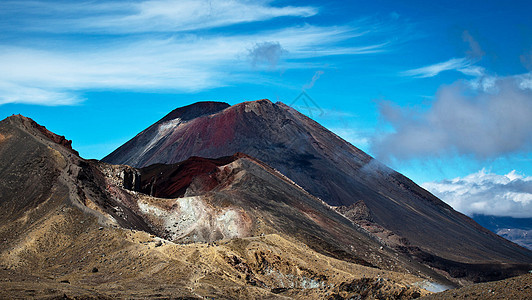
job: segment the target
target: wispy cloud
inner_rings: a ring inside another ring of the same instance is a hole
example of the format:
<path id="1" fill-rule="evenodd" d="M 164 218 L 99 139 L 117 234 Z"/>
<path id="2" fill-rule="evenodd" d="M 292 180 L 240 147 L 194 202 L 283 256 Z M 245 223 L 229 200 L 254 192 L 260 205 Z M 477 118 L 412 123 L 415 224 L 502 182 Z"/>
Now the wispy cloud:
<path id="1" fill-rule="evenodd" d="M 433 193 L 454 208 L 459 211 L 469 215 L 477 214 L 514 217 L 519 218 L 528 218 L 532 217 L 532 177 L 527 177 L 517 174 L 515 170 L 505 175 L 500 175 L 488 172 L 484 169 L 480 171 L 466 176 L 462 178 L 459 177 L 451 180 L 424 183 L 422 186 Z"/>
<path id="2" fill-rule="evenodd" d="M 485 54 L 480 45 L 466 29 L 462 34 L 463 41 L 467 43 L 470 49 L 466 53 L 468 57 L 456 58 L 452 58 L 446 61 L 430 65 L 401 72 L 401 76 L 408 76 L 418 78 L 425 78 L 437 76 L 439 74 L 446 71 L 456 71 L 469 76 L 479 77 L 485 75 L 485 68 L 475 65 Z"/>
<path id="3" fill-rule="evenodd" d="M 117 34 L 151 32 L 174 32 L 219 27 L 243 23 L 261 21 L 279 17 L 309 17 L 318 13 L 318 8 L 307 6 L 273 6 L 270 1 L 221 0 L 216 1 L 200 0 L 146 0 L 144 1 L 83 1 L 79 2 L 35 1 L 3 1 L 0 5 L 0 10 L 6 14 L 13 13 L 22 14 L 22 18 L 15 21 L 22 29 L 40 31 L 106 33 Z"/>
<path id="4" fill-rule="evenodd" d="M 467 58 L 453 58 L 446 61 L 402 72 L 401 74 L 404 76 L 409 76 L 417 78 L 421 78 L 434 77 L 442 72 L 451 70 L 458 71 L 467 75 L 473 75 L 478 76 L 480 71 L 479 67 L 474 66 L 472 61 Z"/>
<path id="5" fill-rule="evenodd" d="M 347 27 L 318 27 L 307 25 L 277 30 L 238 35 L 225 36 L 213 35 L 208 36 L 186 35 L 179 35 L 168 38 L 145 38 L 138 40 L 116 40 L 82 48 L 77 45 L 71 48 L 35 49 L 26 47 L 0 46 L 0 103 L 15 102 L 53 104 L 76 102 L 76 91 L 87 89 L 115 89 L 146 90 L 161 89 L 188 92 L 222 86 L 238 82 L 252 81 L 256 79 L 248 75 L 249 69 L 246 62 L 239 59 L 243 52 L 276 38 L 286 51 L 288 61 L 283 64 L 283 68 L 298 68 L 298 60 L 335 54 L 361 54 L 355 49 L 339 47 L 334 44 L 340 39 L 344 41 L 358 33 Z M 38 98 L 29 99 L 29 94 L 17 92 L 30 89 L 35 92 L 44 91 Z M 56 102 L 55 98 L 58 92 L 64 94 L 62 98 L 71 100 Z M 269 57 L 271 63 L 277 63 L 278 57 Z M 264 60 L 266 53 L 257 53 Z"/>
<path id="6" fill-rule="evenodd" d="M 160 90 L 178 92 L 191 92 L 245 82 L 258 82 L 257 74 L 249 67 L 249 58 L 255 64 L 278 65 L 284 69 L 308 68 L 308 59 L 336 55 L 357 55 L 382 52 L 390 46 L 389 41 L 379 38 L 365 39 L 379 26 L 315 26 L 305 23 L 303 18 L 318 14 L 318 8 L 307 6 L 275 6 L 272 1 L 180 1 L 161 0 L 155 1 L 113 2 L 4 1 L 0 3 L 0 16 L 7 22 L 0 22 L 0 30 L 18 34 L 15 40 L 0 39 L 0 103 L 28 103 L 48 105 L 74 104 L 83 101 L 82 92 L 93 89 L 118 89 L 136 91 Z M 218 29 L 221 27 L 269 20 L 280 17 L 292 17 L 294 21 L 285 26 L 271 25 L 242 30 Z"/>
<path id="7" fill-rule="evenodd" d="M 7 82 L 0 82 L 0 105 L 8 103 L 22 103 L 44 105 L 50 106 L 65 105 L 73 105 L 84 100 L 78 95 L 68 92 L 51 89 L 45 89 L 28 86 L 19 85 Z"/>

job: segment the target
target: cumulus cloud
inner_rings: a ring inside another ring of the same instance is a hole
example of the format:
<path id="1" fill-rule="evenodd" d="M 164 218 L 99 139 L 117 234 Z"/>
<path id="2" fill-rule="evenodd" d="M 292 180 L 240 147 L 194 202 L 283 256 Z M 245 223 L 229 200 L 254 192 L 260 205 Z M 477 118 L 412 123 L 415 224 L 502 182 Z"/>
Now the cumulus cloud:
<path id="1" fill-rule="evenodd" d="M 519 218 L 528 218 L 532 217 L 532 176 L 526 177 L 517 173 L 515 170 L 505 175 L 494 174 L 483 169 L 478 172 L 469 175 L 462 178 L 459 177 L 451 180 L 445 180 L 437 182 L 428 182 L 421 185 L 434 194 L 457 210 L 468 215 L 481 214 L 485 215 L 504 216 Z"/>
<path id="2" fill-rule="evenodd" d="M 506 154 L 526 152 L 532 150 L 532 99 L 532 92 L 527 83 L 530 73 L 517 76 L 505 77 L 497 77 L 490 83 L 491 87 L 487 89 L 477 89 L 469 82 L 460 81 L 448 86 L 444 86 L 440 88 L 432 104 L 426 110 L 410 110 L 400 107 L 388 102 L 380 102 L 379 109 L 381 117 L 393 127 L 393 131 L 373 138 L 371 148 L 378 158 L 389 161 L 392 157 L 406 159 L 452 154 L 472 155 L 480 159 L 491 158 Z"/>
<path id="3" fill-rule="evenodd" d="M 520 82 L 519 85 L 521 89 L 525 89 L 532 90 L 532 73 L 526 73 L 528 74 L 523 74 L 516 77 L 518 77 Z"/>
<path id="4" fill-rule="evenodd" d="M 287 50 L 282 47 L 279 42 L 264 42 L 260 43 L 256 43 L 253 48 L 249 50 L 249 56 L 251 60 L 252 65 L 256 66 L 259 64 L 266 64 L 273 68 L 276 67 L 280 59 L 283 54 L 287 53 Z"/>

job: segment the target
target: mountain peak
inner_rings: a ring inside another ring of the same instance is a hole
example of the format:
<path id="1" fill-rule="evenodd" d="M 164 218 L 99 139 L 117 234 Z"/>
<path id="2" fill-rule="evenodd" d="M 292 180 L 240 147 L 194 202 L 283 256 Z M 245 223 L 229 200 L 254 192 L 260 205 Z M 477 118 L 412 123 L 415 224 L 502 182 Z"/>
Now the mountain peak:
<path id="1" fill-rule="evenodd" d="M 69 140 L 64 136 L 53 133 L 44 126 L 40 125 L 32 119 L 19 114 L 16 115 L 13 115 L 5 119 L 5 120 L 18 127 L 27 131 L 31 132 L 35 135 L 35 129 L 39 133 L 43 134 L 47 138 L 53 142 L 57 144 L 61 145 L 66 148 L 71 152 L 79 156 L 78 152 L 72 148 L 72 140 Z"/>
<path id="2" fill-rule="evenodd" d="M 253 112 L 258 115 L 262 115 L 266 114 L 271 111 L 271 109 L 276 105 L 268 99 L 261 99 L 259 100 L 247 101 L 233 105 L 231 108 L 237 110 L 241 111 L 242 110 L 245 112 Z"/>
<path id="3" fill-rule="evenodd" d="M 239 106 L 244 105 L 242 106 L 257 105 L 269 105 L 273 104 L 269 99 L 263 98 L 265 99 L 262 99 L 246 101 L 233 105 L 235 106 Z"/>
<path id="4" fill-rule="evenodd" d="M 14 114 L 4 119 L 14 124 L 23 124 L 23 123 L 33 119 L 24 116 L 20 114 Z"/>
<path id="5" fill-rule="evenodd" d="M 250 107 L 269 106 L 274 105 L 274 103 L 270 101 L 271 100 L 264 98 L 266 99 L 262 99 L 246 101 L 240 103 L 234 104 L 236 105 L 231 106 L 232 108 L 245 107 Z"/>
<path id="6" fill-rule="evenodd" d="M 220 111 L 230 106 L 229 104 L 224 102 L 208 101 L 201 101 L 186 106 L 177 108 L 172 111 L 156 123 L 162 123 L 179 118 L 183 121 L 187 121 L 205 115 L 209 115 Z"/>

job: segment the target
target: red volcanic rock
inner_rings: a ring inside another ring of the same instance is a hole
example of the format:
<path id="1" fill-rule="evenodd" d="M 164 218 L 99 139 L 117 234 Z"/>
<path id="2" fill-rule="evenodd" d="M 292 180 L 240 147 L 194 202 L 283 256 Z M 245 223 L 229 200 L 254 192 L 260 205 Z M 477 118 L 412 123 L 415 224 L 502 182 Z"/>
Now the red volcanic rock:
<path id="1" fill-rule="evenodd" d="M 141 177 L 141 187 L 139 191 L 152 196 L 163 198 L 177 198 L 183 196 L 194 180 L 201 188 L 201 192 L 204 193 L 210 191 L 222 183 L 219 178 L 224 170 L 219 168 L 237 160 L 243 158 L 250 160 L 268 170 L 274 175 L 291 184 L 293 183 L 270 167 L 262 162 L 244 153 L 235 153 L 234 155 L 215 159 L 211 159 L 193 156 L 186 160 L 175 164 L 155 164 L 139 169 Z M 224 184 L 229 184 L 229 182 L 224 182 Z"/>
<path id="2" fill-rule="evenodd" d="M 78 151 L 77 151 L 72 148 L 72 140 L 69 140 L 65 138 L 65 136 L 55 134 L 50 131 L 45 127 L 38 124 L 32 120 L 32 125 L 45 135 L 47 137 L 56 143 L 63 146 L 67 148 L 73 153 L 77 155 L 79 155 Z"/>
<path id="3" fill-rule="evenodd" d="M 209 159 L 198 157 L 192 157 L 180 163 L 167 165 L 161 164 L 156 164 L 140 169 L 141 175 L 141 192 L 157 197 L 164 198 L 175 198 L 183 196 L 193 180 L 201 180 L 202 190 L 206 192 L 217 186 L 219 183 L 215 175 L 219 171 L 218 167 L 224 165 L 228 164 L 239 158 L 237 155 L 229 157 L 225 157 L 217 159 Z"/>

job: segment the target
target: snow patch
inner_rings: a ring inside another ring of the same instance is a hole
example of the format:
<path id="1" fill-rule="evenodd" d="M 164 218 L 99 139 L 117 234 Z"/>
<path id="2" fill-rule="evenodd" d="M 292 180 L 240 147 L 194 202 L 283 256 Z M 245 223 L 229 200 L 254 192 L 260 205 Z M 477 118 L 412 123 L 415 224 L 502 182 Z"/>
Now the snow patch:
<path id="1" fill-rule="evenodd" d="M 158 131 L 156 135 L 144 149 L 142 153 L 140 155 L 144 154 L 154 147 L 162 138 L 166 136 L 175 128 L 180 124 L 181 124 L 181 118 L 177 118 L 163 123 L 158 126 Z"/>

